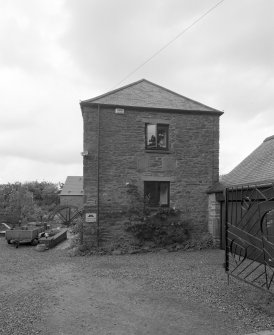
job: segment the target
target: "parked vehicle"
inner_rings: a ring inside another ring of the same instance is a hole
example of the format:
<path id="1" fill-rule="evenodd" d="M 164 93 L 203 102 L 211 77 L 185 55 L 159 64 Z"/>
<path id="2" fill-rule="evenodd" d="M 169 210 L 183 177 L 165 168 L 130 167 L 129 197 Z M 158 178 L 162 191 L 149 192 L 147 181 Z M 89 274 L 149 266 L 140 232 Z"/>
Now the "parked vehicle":
<path id="1" fill-rule="evenodd" d="M 14 229 L 8 230 L 6 232 L 5 236 L 8 244 L 12 243 L 16 244 L 15 245 L 17 249 L 19 245 L 21 243 L 30 243 L 33 245 L 37 245 L 39 241 L 38 238 L 40 233 L 44 231 L 44 227 L 26 226 L 22 227 L 18 227 Z"/>
<path id="2" fill-rule="evenodd" d="M 5 236 L 6 231 L 11 229 L 11 228 L 8 224 L 4 223 L 0 223 L 0 236 Z"/>

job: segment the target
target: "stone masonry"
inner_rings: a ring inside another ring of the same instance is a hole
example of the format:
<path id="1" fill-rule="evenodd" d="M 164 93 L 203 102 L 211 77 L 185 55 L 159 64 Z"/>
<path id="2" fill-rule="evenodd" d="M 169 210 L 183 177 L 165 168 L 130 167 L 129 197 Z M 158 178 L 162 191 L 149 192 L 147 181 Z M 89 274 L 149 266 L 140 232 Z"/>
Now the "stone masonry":
<path id="1" fill-rule="evenodd" d="M 136 185 L 142 198 L 144 195 L 144 181 L 170 181 L 170 206 L 181 210 L 185 218 L 191 222 L 195 234 L 199 235 L 208 231 L 208 189 L 219 179 L 219 116 L 223 113 L 219 112 L 173 110 L 125 106 L 117 106 L 124 109 L 124 114 L 115 113 L 117 105 L 90 103 L 81 104 L 84 127 L 84 150 L 87 154 L 83 157 L 84 175 L 84 202 L 86 212 L 96 213 L 98 196 L 97 192 L 99 187 L 99 207 L 100 219 L 105 225 L 107 221 L 115 228 L 117 236 L 123 233 L 121 223 L 130 207 L 130 203 L 127 192 L 128 185 Z M 169 149 L 165 151 L 154 151 L 145 149 L 145 123 L 169 124 Z M 97 177 L 99 166 L 99 184 Z"/>
<path id="2" fill-rule="evenodd" d="M 211 235 L 212 235 L 214 243 L 214 245 L 219 247 L 220 245 L 220 226 L 221 224 L 220 219 L 221 215 L 220 210 L 221 212 L 221 206 L 219 201 L 217 201 L 215 193 L 211 193 L 209 194 L 208 195 L 208 230 Z"/>

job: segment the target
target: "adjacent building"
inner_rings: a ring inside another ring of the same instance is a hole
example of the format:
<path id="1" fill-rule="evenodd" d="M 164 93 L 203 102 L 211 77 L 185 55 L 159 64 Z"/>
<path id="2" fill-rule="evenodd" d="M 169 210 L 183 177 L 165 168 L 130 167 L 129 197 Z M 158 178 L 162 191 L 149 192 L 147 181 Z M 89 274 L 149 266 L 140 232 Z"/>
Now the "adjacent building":
<path id="1" fill-rule="evenodd" d="M 210 206 L 209 216 L 210 228 L 213 235 L 220 240 L 220 244 L 224 249 L 225 245 L 225 199 L 224 192 L 227 187 L 240 188 L 244 188 L 248 187 L 250 189 L 255 188 L 260 191 L 267 189 L 274 184 L 274 136 L 269 136 L 252 152 L 230 172 L 222 177 L 219 183 L 215 184 L 213 188 L 209 192 L 209 208 Z"/>
<path id="2" fill-rule="evenodd" d="M 60 205 L 65 205 L 74 206 L 78 208 L 82 208 L 83 206 L 83 177 L 81 176 L 68 176 L 66 179 L 65 183 L 60 194 Z"/>

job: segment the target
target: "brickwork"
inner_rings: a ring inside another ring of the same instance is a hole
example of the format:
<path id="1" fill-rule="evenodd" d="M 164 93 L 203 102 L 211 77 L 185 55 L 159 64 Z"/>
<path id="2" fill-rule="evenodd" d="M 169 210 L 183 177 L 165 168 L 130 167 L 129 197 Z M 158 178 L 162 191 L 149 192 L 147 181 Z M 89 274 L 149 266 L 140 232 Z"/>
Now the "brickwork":
<path id="1" fill-rule="evenodd" d="M 99 173 L 99 209 L 103 220 L 105 215 L 110 216 L 112 212 L 117 218 L 117 226 L 124 214 L 129 208 L 130 204 L 127 193 L 127 183 L 136 185 L 141 195 L 144 195 L 144 180 L 165 180 L 170 181 L 170 206 L 175 207 L 182 210 L 186 219 L 190 219 L 197 235 L 208 230 L 208 196 L 206 192 L 219 178 L 219 115 L 211 113 L 177 112 L 135 109 L 125 109 L 124 114 L 115 114 L 115 107 L 105 106 L 100 106 Z M 88 155 L 83 158 L 84 170 L 84 188 L 86 211 L 96 212 L 97 195 L 98 131 L 98 106 L 82 107 L 84 126 L 84 150 L 88 151 Z M 145 122 L 169 123 L 169 152 L 149 152 L 145 150 Z"/>

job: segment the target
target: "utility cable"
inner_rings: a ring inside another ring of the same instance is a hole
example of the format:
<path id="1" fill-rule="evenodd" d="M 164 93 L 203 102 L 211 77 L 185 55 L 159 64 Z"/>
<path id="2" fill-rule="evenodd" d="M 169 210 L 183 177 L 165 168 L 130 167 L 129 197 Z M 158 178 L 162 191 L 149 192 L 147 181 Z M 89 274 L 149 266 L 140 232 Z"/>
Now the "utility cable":
<path id="1" fill-rule="evenodd" d="M 164 50 L 171 44 L 178 39 L 185 33 L 189 30 L 196 24 L 200 21 L 206 16 L 210 13 L 217 7 L 226 0 L 221 0 L 209 9 L 203 14 L 180 32 L 180 33 L 167 43 L 158 50 L 153 54 L 146 60 L 133 70 L 129 73 L 112 88 L 113 89 L 119 85 L 127 79 L 145 65 L 158 55 L 160 53 Z"/>

